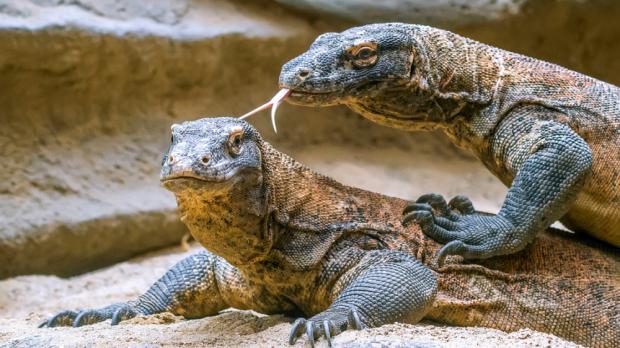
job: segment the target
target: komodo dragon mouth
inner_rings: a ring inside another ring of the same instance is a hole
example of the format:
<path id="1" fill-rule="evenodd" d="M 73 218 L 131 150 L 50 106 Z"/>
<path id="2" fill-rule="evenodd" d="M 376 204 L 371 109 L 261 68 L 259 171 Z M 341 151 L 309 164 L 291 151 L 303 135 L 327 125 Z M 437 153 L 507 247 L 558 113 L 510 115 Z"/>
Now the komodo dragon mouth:
<path id="1" fill-rule="evenodd" d="M 173 173 L 160 177 L 160 182 L 162 185 L 167 187 L 176 183 L 180 184 L 184 182 L 190 183 L 194 186 L 199 186 L 203 187 L 210 186 L 215 186 L 220 187 L 223 185 L 232 185 L 238 179 L 238 175 L 243 172 L 247 173 L 253 171 L 249 169 L 236 167 L 226 171 L 225 173 L 210 177 L 202 176 L 192 171 L 185 171 Z"/>
<path id="2" fill-rule="evenodd" d="M 160 184 L 167 189 L 173 191 L 183 190 L 185 188 L 199 188 L 204 187 L 211 186 L 218 183 L 218 181 L 213 181 L 196 175 L 192 173 L 183 173 L 181 174 L 174 174 L 163 177 L 160 178 Z"/>
<path id="3" fill-rule="evenodd" d="M 162 178 L 160 180 L 161 183 L 164 183 L 172 181 L 185 180 L 194 180 L 208 182 L 217 182 L 217 180 L 209 180 L 205 178 L 200 177 L 196 175 L 186 174 L 182 175 L 173 175 Z"/>
<path id="4" fill-rule="evenodd" d="M 293 98 L 314 97 L 322 97 L 338 93 L 341 91 L 318 92 L 314 92 L 298 91 L 286 88 L 282 88 L 271 100 L 264 104 L 258 107 L 239 117 L 239 119 L 244 119 L 266 109 L 271 108 L 271 115 L 272 127 L 277 134 L 276 117 L 276 113 L 277 109 L 281 103 L 285 100 Z"/>
<path id="5" fill-rule="evenodd" d="M 291 93 L 290 89 L 283 88 L 269 101 L 266 103 L 243 115 L 238 118 L 240 119 L 244 119 L 260 111 L 267 109 L 271 107 L 271 117 L 273 129 L 277 134 L 276 117 L 276 111 L 278 107 Z"/>
<path id="6" fill-rule="evenodd" d="M 305 102 L 299 104 L 303 105 L 316 103 L 317 105 L 326 106 L 337 104 L 333 102 L 318 101 L 315 99 L 326 99 L 327 96 L 333 96 L 342 97 L 344 92 L 350 92 L 364 86 L 368 86 L 370 82 L 366 81 L 343 90 L 335 90 L 319 92 L 297 90 L 285 87 L 283 87 L 268 102 L 254 109 L 239 117 L 239 119 L 245 119 L 263 110 L 271 108 L 271 119 L 274 132 L 277 133 L 276 118 L 277 109 L 282 102 L 286 100 L 297 105 L 296 101 L 305 100 Z M 386 82 L 387 80 L 370 81 L 376 85 Z M 401 117 L 405 119 L 411 119 L 411 117 Z"/>
<path id="7" fill-rule="evenodd" d="M 233 185 L 233 180 L 227 179 L 213 179 L 205 178 L 194 175 L 174 175 L 159 179 L 163 187 L 172 192 L 178 192 L 188 190 L 209 192 L 213 191 L 226 190 Z"/>
<path id="8" fill-rule="evenodd" d="M 166 175 L 162 175 L 160 178 L 160 182 L 163 183 L 170 181 L 176 181 L 185 179 L 186 180 L 194 180 L 206 182 L 213 182 L 222 181 L 218 178 L 210 178 L 198 175 L 198 174 L 191 170 L 184 170 L 180 171 L 175 171 Z"/>

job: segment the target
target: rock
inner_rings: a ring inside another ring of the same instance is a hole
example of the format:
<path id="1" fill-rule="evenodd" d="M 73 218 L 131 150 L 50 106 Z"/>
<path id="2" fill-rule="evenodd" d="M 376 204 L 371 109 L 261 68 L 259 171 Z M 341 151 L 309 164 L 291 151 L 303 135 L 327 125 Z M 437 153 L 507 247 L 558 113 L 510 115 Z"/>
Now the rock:
<path id="1" fill-rule="evenodd" d="M 150 249 L 179 242 L 186 231 L 176 216 L 174 197 L 159 186 L 158 175 L 161 156 L 168 146 L 170 124 L 207 115 L 240 115 L 270 98 L 277 90 L 277 80 L 281 64 L 303 51 L 320 32 L 343 30 L 354 22 L 323 15 L 316 17 L 314 10 L 295 11 L 274 1 L 255 2 L 208 0 L 161 0 L 142 2 L 126 0 L 0 0 L 0 143 L 3 159 L 0 169 L 0 278 L 21 274 L 43 273 L 68 276 L 108 265 Z M 274 136 L 265 113 L 249 119 L 271 143 L 313 168 L 348 184 L 410 199 L 432 190 L 450 196 L 463 193 L 473 198 L 479 209 L 493 211 L 499 207 L 507 190 L 473 158 L 458 150 L 439 134 L 412 134 L 377 126 L 340 107 L 311 109 L 283 105 L 278 113 L 279 135 Z M 616 84 L 620 84 L 620 42 L 615 35 L 620 29 L 620 3 L 585 3 L 569 1 L 517 2 L 519 10 L 500 21 L 488 20 L 448 28 L 490 44 L 554 62 Z M 446 2 L 427 1 L 429 8 Z"/>
<path id="2" fill-rule="evenodd" d="M 436 0 L 432 1 L 426 0 L 396 0 L 384 1 L 362 0 L 275 0 L 281 3 L 304 10 L 335 15 L 359 22 L 411 22 L 438 25 L 457 25 L 470 24 L 495 20 L 518 13 L 526 0 Z"/>
<path id="3" fill-rule="evenodd" d="M 170 125 L 183 119 L 192 119 L 204 113 L 237 114 L 249 109 L 273 93 L 279 68 L 291 51 L 300 51 L 316 33 L 306 21 L 276 12 L 250 8 L 214 1 L 195 3 L 162 0 L 140 5 L 134 1 L 68 1 L 3 1 L 0 6 L 0 107 L 2 111 L 0 133 L 3 163 L 0 173 L 0 277 L 32 273 L 74 274 L 120 261 L 143 251 L 179 242 L 186 230 L 176 215 L 174 197 L 159 186 L 158 175 L 162 155 L 167 147 Z"/>

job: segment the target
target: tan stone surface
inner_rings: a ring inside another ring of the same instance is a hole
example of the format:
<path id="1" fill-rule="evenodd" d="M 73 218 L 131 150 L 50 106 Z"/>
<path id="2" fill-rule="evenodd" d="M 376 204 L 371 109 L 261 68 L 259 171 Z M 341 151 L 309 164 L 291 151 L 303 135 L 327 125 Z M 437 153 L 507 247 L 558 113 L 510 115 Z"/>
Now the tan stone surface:
<path id="1" fill-rule="evenodd" d="M 277 90 L 276 83 L 281 64 L 305 49 L 318 33 L 353 25 L 340 20 L 314 16 L 308 11 L 292 11 L 271 1 L 257 2 L 212 0 L 196 1 L 154 1 L 145 9 L 130 1 L 81 1 L 32 0 L 3 2 L 0 8 L 0 144 L 4 160 L 0 173 L 0 278 L 15 274 L 34 273 L 74 274 L 116 262 L 138 253 L 177 241 L 185 231 L 175 216 L 173 197 L 158 186 L 159 159 L 167 146 L 169 124 L 206 115 L 238 115 L 267 100 Z M 430 134 L 410 134 L 376 126 L 341 108 L 305 109 L 284 105 L 279 114 L 280 134 L 276 137 L 268 127 L 266 114 L 250 119 L 274 145 L 320 170 L 348 184 L 409 198 L 431 191 L 472 196 L 479 209 L 497 210 L 506 190 L 473 159 L 450 146 L 443 137 Z M 456 32 L 509 49 L 555 62 L 614 83 L 620 83 L 620 43 L 615 36 L 619 29 L 620 3 L 606 2 L 587 3 L 544 0 L 524 4 L 518 13 L 502 21 L 452 28 Z"/>

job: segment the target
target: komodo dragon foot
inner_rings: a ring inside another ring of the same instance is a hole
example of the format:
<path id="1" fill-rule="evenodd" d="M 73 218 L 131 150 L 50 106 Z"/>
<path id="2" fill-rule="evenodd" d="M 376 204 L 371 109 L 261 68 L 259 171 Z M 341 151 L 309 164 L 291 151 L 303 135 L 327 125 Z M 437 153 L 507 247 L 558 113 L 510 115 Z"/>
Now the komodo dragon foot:
<path id="1" fill-rule="evenodd" d="M 165 312 L 169 312 L 187 317 L 202 317 L 216 314 L 219 310 L 229 307 L 223 299 L 219 290 L 232 288 L 227 284 L 236 284 L 240 282 L 238 271 L 223 259 L 205 250 L 187 257 L 176 264 L 150 287 L 147 291 L 136 299 L 128 302 L 112 304 L 103 308 L 78 311 L 65 310 L 55 315 L 43 323 L 39 327 L 71 326 L 76 327 L 92 324 L 110 319 L 112 325 L 139 315 L 148 315 Z M 240 286 L 233 289 L 242 289 Z M 216 272 L 220 277 L 216 277 Z"/>
<path id="2" fill-rule="evenodd" d="M 371 252 L 358 263 L 356 267 L 348 272 L 350 283 L 327 309 L 315 315 L 309 319 L 297 319 L 292 326 L 288 343 L 293 344 L 297 338 L 305 332 L 312 347 L 316 339 L 324 336 L 330 346 L 332 337 L 348 329 L 361 329 L 365 327 L 377 327 L 387 323 L 396 321 L 417 322 L 427 313 L 435 298 L 437 291 L 437 280 L 431 271 L 409 255 L 396 251 L 389 251 L 384 250 Z"/>
<path id="3" fill-rule="evenodd" d="M 124 320 L 130 319 L 140 314 L 145 315 L 150 314 L 149 311 L 144 308 L 140 308 L 132 303 L 118 303 L 99 309 L 95 309 L 83 310 L 78 312 L 69 310 L 60 312 L 39 325 L 39 328 L 46 327 L 71 326 L 76 327 L 97 323 L 108 319 L 112 319 L 111 325 L 115 325 Z"/>
<path id="4" fill-rule="evenodd" d="M 349 309 L 344 308 L 340 310 L 333 309 L 321 313 L 309 319 L 299 318 L 293 323 L 289 337 L 289 344 L 293 345 L 297 339 L 305 332 L 312 347 L 317 338 L 324 336 L 329 346 L 331 346 L 331 337 L 332 337 L 348 329 L 362 330 L 365 326 L 361 321 L 358 311 L 353 306 Z"/>
<path id="5" fill-rule="evenodd" d="M 514 226 L 509 220 L 500 215 L 487 215 L 476 212 L 471 201 L 465 196 L 455 196 L 448 204 L 440 194 L 427 194 L 422 196 L 415 202 L 408 204 L 403 211 L 404 218 L 402 222 L 405 226 L 413 222 L 419 223 L 423 232 L 435 241 L 445 244 L 437 253 L 437 263 L 440 268 L 448 255 L 460 255 L 467 259 L 482 259 L 513 252 L 522 249 L 521 244 L 514 241 L 522 241 L 522 238 L 515 238 L 515 235 L 524 234 L 518 226 Z"/>

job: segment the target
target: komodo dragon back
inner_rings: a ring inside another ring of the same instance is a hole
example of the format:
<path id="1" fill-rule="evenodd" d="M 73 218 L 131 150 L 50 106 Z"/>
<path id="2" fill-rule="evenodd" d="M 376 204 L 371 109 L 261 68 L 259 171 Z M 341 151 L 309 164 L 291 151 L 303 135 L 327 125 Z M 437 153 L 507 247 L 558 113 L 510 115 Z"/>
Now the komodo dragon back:
<path id="1" fill-rule="evenodd" d="M 510 332 L 525 328 L 555 334 L 587 346 L 608 346 L 610 342 L 620 342 L 620 256 L 612 247 L 585 235 L 579 235 L 556 229 L 550 229 L 542 234 L 527 248 L 519 253 L 482 260 L 462 262 L 456 256 L 443 267 L 435 270 L 439 286 L 437 298 L 426 318 L 452 325 L 490 327 Z M 381 233 L 375 237 L 388 248 L 412 254 L 426 265 L 434 268 L 433 256 L 442 246 L 423 234 L 418 225 L 402 227 L 398 213 L 408 203 L 404 200 L 346 186 L 328 177 L 318 174 L 264 143 L 263 148 L 265 170 L 273 180 L 274 190 L 291 190 L 295 193 L 278 193 L 273 196 L 279 211 L 289 212 L 284 219 L 294 226 L 309 229 L 333 228 L 335 222 L 355 223 L 359 231 L 366 233 Z M 298 175 L 304 177 L 304 185 L 284 184 Z"/>
<path id="2" fill-rule="evenodd" d="M 584 345 L 600 347 L 617 346 L 620 340 L 620 257 L 612 247 L 583 235 L 576 237 L 567 232 L 551 229 L 539 236 L 531 246 L 516 254 L 481 261 L 447 265 L 439 271 L 439 295 L 427 318 L 454 325 L 465 326 L 481 326 L 497 328 L 506 331 L 515 331 L 524 327 L 539 331 L 553 333 Z"/>

